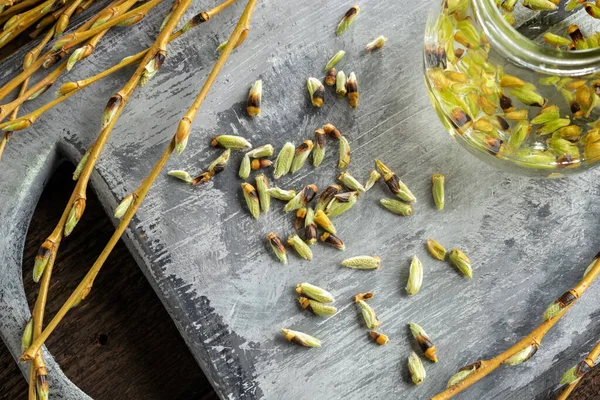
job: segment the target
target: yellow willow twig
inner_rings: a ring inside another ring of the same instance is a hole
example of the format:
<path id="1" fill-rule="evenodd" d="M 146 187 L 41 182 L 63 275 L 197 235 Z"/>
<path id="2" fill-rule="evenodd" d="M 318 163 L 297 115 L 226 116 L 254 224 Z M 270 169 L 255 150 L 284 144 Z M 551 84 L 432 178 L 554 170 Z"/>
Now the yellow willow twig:
<path id="1" fill-rule="evenodd" d="M 567 400 L 571 393 L 580 382 L 582 377 L 588 373 L 594 366 L 596 361 L 600 355 L 600 342 L 598 342 L 586 357 L 576 365 L 567 371 L 563 376 L 560 383 L 567 383 L 567 385 L 556 399 L 558 400 Z"/>
<path id="2" fill-rule="evenodd" d="M 144 4 L 115 18 L 113 18 L 104 23 L 84 31 L 70 33 L 64 36 L 55 42 L 52 48 L 53 52 L 67 51 L 74 46 L 86 40 L 107 29 L 125 22 L 141 13 L 146 12 L 159 4 L 164 0 L 152 0 Z"/>
<path id="3" fill-rule="evenodd" d="M 478 361 L 470 366 L 470 373 L 444 391 L 431 398 L 431 400 L 446 400 L 451 398 L 488 375 L 502 364 L 507 363 L 514 365 L 518 363 L 527 361 L 537 351 L 544 336 L 560 319 L 587 289 L 600 273 L 600 252 L 594 259 L 582 280 L 573 288 L 561 296 L 551 307 L 556 304 L 560 304 L 551 317 L 543 322 L 529 334 L 517 343 L 502 353 L 491 359 Z"/>
<path id="4" fill-rule="evenodd" d="M 10 81 L 0 88 L 0 100 L 2 100 L 28 78 L 41 68 L 48 58 L 56 57 L 56 52 L 50 51 L 40 57 L 27 68 L 18 75 L 12 79 Z M 94 22 L 96 17 L 92 17 L 75 30 L 75 32 L 80 32 L 88 30 Z M 108 5 L 109 8 L 113 3 Z M 117 0 L 114 2 L 118 2 L 121 0 Z"/>
<path id="5" fill-rule="evenodd" d="M 55 83 L 58 78 L 65 70 L 69 70 L 72 65 L 71 57 L 69 59 L 62 62 L 50 73 L 25 92 L 20 94 L 16 99 L 9 103 L 0 106 L 0 121 L 4 120 L 8 115 L 22 105 L 25 101 L 32 100 L 44 92 Z M 82 48 L 86 48 L 85 54 L 78 54 L 78 60 L 84 59 L 91 55 L 97 43 L 108 31 L 108 30 L 101 32 L 88 41 L 87 45 Z M 8 123 L 0 124 L 0 129 L 11 130 L 23 129 L 29 126 L 40 115 L 34 115 L 39 109 L 29 114 L 30 124 L 27 124 L 22 118 L 15 122 L 14 128 L 5 129 L 13 124 Z M 59 102 L 52 101 L 50 107 L 44 106 L 40 109 L 43 109 L 42 113 L 46 111 Z M 79 50 L 79 48 L 73 55 Z M 36 60 L 31 61 L 35 62 Z M 65 99 L 60 100 L 64 101 Z"/>
<path id="6" fill-rule="evenodd" d="M 21 117 L 14 121 L 9 121 L 4 123 L 0 123 L 0 130 L 14 131 L 28 128 L 44 113 L 58 104 L 64 101 L 81 90 L 125 67 L 136 63 L 143 58 L 149 49 L 125 58 L 119 63 L 112 67 L 105 70 L 98 74 L 86 79 L 73 82 L 68 82 L 62 85 L 58 92 L 59 96 L 55 99 L 41 107 Z M 219 5 L 207 11 L 199 13 L 190 19 L 181 29 L 174 33 L 169 38 L 169 42 L 173 41 L 188 31 L 213 17 L 238 0 L 227 0 Z M 0 106 L 0 122 L 13 108 L 21 100 L 17 99 L 12 102 Z"/>
<path id="7" fill-rule="evenodd" d="M 36 22 L 45 15 L 51 12 L 55 6 L 61 2 L 61 0 L 46 0 L 46 1 L 25 13 L 13 16 L 8 20 L 4 26 L 5 30 L 0 33 L 0 49 L 13 40 L 20 34 Z"/>
<path id="8" fill-rule="evenodd" d="M 84 166 L 78 174 L 78 182 L 72 193 L 59 222 L 52 233 L 41 246 L 34 268 L 34 282 L 38 279 L 47 266 L 56 256 L 62 238 L 69 235 L 81 217 L 85 208 L 86 200 L 86 191 L 91 173 L 100 154 L 118 118 L 131 94 L 144 75 L 148 73 L 148 68 L 151 64 L 155 73 L 161 65 L 155 61 L 158 54 L 166 54 L 166 44 L 171 33 L 191 3 L 191 0 L 186 0 L 180 4 L 174 12 L 171 19 L 160 33 L 151 49 L 147 53 L 142 62 L 125 86 L 116 94 L 111 97 L 104 112 L 102 120 L 102 129 L 96 141 L 90 150 Z M 39 349 L 31 354 L 31 359 L 38 360 L 37 353 Z M 71 306 L 77 305 L 74 302 Z M 40 292 L 41 296 L 45 292 Z M 44 273 L 44 277 L 48 276 Z"/>
<path id="9" fill-rule="evenodd" d="M 39 349 L 71 308 L 73 304 L 76 304 L 86 297 L 90 290 L 95 278 L 114 247 L 118 242 L 154 182 L 172 154 L 176 147 L 178 133 L 188 127 L 190 122 L 187 118 L 194 117 L 232 51 L 241 34 L 248 16 L 252 13 L 257 0 L 248 0 L 246 7 L 230 37 L 229 43 L 223 50 L 208 76 L 202 88 L 193 103 L 191 108 L 181 120 L 176 133 L 157 162 L 152 169 L 150 173 L 142 182 L 132 195 L 133 200 L 125 213 L 111 238 L 95 262 L 81 282 L 46 327 L 42 333 L 22 355 L 20 359 L 31 360 L 33 356 Z"/>

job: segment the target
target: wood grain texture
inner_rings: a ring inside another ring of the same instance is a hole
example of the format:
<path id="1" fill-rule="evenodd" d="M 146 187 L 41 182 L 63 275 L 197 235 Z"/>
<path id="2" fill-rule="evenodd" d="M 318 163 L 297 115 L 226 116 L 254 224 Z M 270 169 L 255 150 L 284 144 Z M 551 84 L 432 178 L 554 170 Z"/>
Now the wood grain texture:
<path id="1" fill-rule="evenodd" d="M 73 312 L 47 344 L 69 378 L 94 399 L 196 399 L 213 400 L 217 398 L 212 388 L 189 352 L 168 315 L 123 243 L 119 243 L 108 260 L 107 267 L 98 278 L 93 295 Z M 114 229 L 94 194 L 89 197 L 84 220 L 87 230 L 66 240 L 54 271 L 47 310 L 47 317 L 54 314 L 85 273 L 83 266 L 90 265 Z M 24 253 L 24 283 L 29 302 L 32 306 L 39 286 L 31 280 L 33 261 L 40 242 L 46 237 L 60 216 L 60 208 L 55 205 L 65 202 L 74 184 L 70 178 L 73 166 L 65 163 L 58 169 L 41 198 L 30 225 Z M 26 399 L 27 383 L 5 346 L 0 345 L 0 399 Z"/>

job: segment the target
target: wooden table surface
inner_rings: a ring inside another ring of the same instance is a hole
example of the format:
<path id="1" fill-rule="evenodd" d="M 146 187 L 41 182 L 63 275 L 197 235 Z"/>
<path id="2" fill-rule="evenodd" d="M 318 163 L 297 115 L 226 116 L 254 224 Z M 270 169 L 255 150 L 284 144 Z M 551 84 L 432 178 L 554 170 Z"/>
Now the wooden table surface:
<path id="1" fill-rule="evenodd" d="M 48 341 L 49 348 L 69 378 L 94 399 L 196 399 L 209 400 L 217 397 L 187 348 L 167 313 L 123 243 L 119 243 L 109 258 L 88 299 L 71 312 Z M 65 242 L 54 270 L 46 316 L 46 322 L 59 308 L 91 265 L 114 229 L 91 190 L 84 218 L 86 229 Z M 40 244 L 56 223 L 74 185 L 71 177 L 73 165 L 63 164 L 57 171 L 44 192 L 31 222 L 24 251 L 24 282 L 29 304 L 33 304 L 37 295 L 37 285 L 32 282 L 31 275 L 34 257 Z M 4 344 L 0 340 L 0 399 L 27 399 L 27 384 Z"/>
<path id="2" fill-rule="evenodd" d="M 68 377 L 92 397 L 99 400 L 106 399 L 187 399 L 216 400 L 217 396 L 194 360 L 165 310 L 124 245 L 120 242 L 109 258 L 88 300 L 71 313 L 48 341 L 49 347 Z M 104 213 L 94 194 L 90 193 L 88 205 L 84 217 L 87 230 L 69 240 L 56 264 L 46 315 L 53 315 L 77 284 L 100 251 L 113 229 L 109 219 Z M 24 251 L 24 283 L 29 302 L 32 305 L 38 288 L 30 279 L 33 260 L 38 247 L 58 219 L 61 208 L 56 204 L 64 204 L 74 185 L 70 178 L 73 167 L 64 163 L 57 171 L 44 192 L 31 222 Z M 6 348 L 0 343 L 0 399 L 26 399 L 27 384 Z M 600 368 L 595 368 L 572 394 L 571 400 L 591 400 L 600 398 Z M 554 398 L 555 394 L 549 394 L 548 399 Z"/>

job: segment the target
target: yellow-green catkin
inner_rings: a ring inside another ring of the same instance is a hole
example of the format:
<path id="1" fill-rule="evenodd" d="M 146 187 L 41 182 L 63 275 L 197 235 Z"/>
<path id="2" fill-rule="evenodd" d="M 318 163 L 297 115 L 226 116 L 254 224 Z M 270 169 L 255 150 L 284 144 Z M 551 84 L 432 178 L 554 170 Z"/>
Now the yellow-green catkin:
<path id="1" fill-rule="evenodd" d="M 443 210 L 445 203 L 445 179 L 444 175 L 440 174 L 432 174 L 432 194 L 434 202 L 438 210 Z"/>

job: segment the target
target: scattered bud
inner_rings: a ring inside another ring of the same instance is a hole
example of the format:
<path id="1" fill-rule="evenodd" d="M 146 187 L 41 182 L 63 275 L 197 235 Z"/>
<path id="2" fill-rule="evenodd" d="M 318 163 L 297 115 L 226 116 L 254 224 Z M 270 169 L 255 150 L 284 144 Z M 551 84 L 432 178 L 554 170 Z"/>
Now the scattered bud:
<path id="1" fill-rule="evenodd" d="M 353 22 L 358 14 L 360 10 L 359 6 L 354 5 L 345 14 L 338 25 L 336 29 L 336 35 L 340 35 L 345 32 L 348 28 Z"/>
<path id="2" fill-rule="evenodd" d="M 444 261 L 446 257 L 446 250 L 441 244 L 434 240 L 430 238 L 431 239 L 427 239 L 426 244 L 428 250 L 431 256 L 439 260 Z"/>
<path id="3" fill-rule="evenodd" d="M 418 293 L 422 285 L 423 279 L 423 266 L 420 260 L 414 255 L 410 267 L 410 271 L 407 285 L 405 289 L 410 295 L 414 295 Z"/>
<path id="4" fill-rule="evenodd" d="M 33 319 L 34 318 L 30 317 L 23 331 L 22 338 L 21 347 L 21 351 L 24 352 L 30 347 L 33 341 Z"/>
<path id="5" fill-rule="evenodd" d="M 354 302 L 357 303 L 361 300 L 365 300 L 370 299 L 374 297 L 374 293 L 372 292 L 368 292 L 366 293 L 360 293 L 354 296 Z"/>
<path id="6" fill-rule="evenodd" d="M 276 160 L 275 164 L 274 173 L 274 178 L 277 179 L 289 173 L 294 158 L 295 148 L 293 144 L 288 141 L 283 147 L 279 153 Z"/>
<path id="7" fill-rule="evenodd" d="M 416 353 L 412 352 L 408 359 L 408 366 L 412 381 L 416 385 L 420 385 L 424 380 L 426 376 L 425 369 L 422 362 Z"/>
<path id="8" fill-rule="evenodd" d="M 436 347 L 431 340 L 422 327 L 415 323 L 411 322 L 409 324 L 411 332 L 424 354 L 424 356 L 434 362 L 439 362 L 436 354 Z"/>
<path id="9" fill-rule="evenodd" d="M 351 108 L 356 108 L 358 104 L 359 96 L 357 80 L 354 72 L 351 72 L 347 80 L 346 84 L 346 88 L 348 96 L 348 101 Z"/>
<path id="10" fill-rule="evenodd" d="M 298 208 L 305 207 L 314 197 L 318 192 L 317 186 L 313 184 L 309 184 L 304 187 L 296 196 L 285 205 L 284 210 L 286 212 L 297 210 Z"/>
<path id="11" fill-rule="evenodd" d="M 334 67 L 344 56 L 346 51 L 340 50 L 329 60 L 324 69 L 324 71 L 328 71 Z M 333 85 L 329 85 L 327 86 L 331 86 Z"/>
<path id="12" fill-rule="evenodd" d="M 347 92 L 346 86 L 347 82 L 345 74 L 343 71 L 338 71 L 336 77 L 336 93 L 339 98 L 346 96 Z"/>
<path id="13" fill-rule="evenodd" d="M 189 184 L 192 184 L 193 179 L 192 178 L 188 172 L 181 170 L 172 170 L 167 173 L 167 174 L 185 182 Z"/>
<path id="14" fill-rule="evenodd" d="M 318 234 L 316 225 L 314 219 L 314 211 L 310 206 L 306 212 L 304 221 L 305 235 L 305 241 L 309 246 L 314 244 L 317 240 L 317 236 Z"/>
<path id="15" fill-rule="evenodd" d="M 455 249 L 450 250 L 449 255 L 450 262 L 463 274 L 469 278 L 473 278 L 472 269 L 470 261 L 466 255 L 460 250 L 455 248 Z"/>
<path id="16" fill-rule="evenodd" d="M 381 261 L 380 257 L 376 256 L 356 256 L 351 258 L 346 259 L 341 262 L 341 265 L 353 269 L 357 269 L 366 270 L 373 269 L 377 269 L 381 266 Z"/>
<path id="17" fill-rule="evenodd" d="M 255 116 L 260 114 L 261 112 L 262 85 L 262 80 L 257 80 L 252 86 L 250 90 L 247 102 L 247 111 L 250 116 Z"/>
<path id="18" fill-rule="evenodd" d="M 250 158 L 259 158 L 268 157 L 272 156 L 274 152 L 274 148 L 271 144 L 267 144 L 259 147 L 257 147 L 251 150 L 246 153 Z"/>
<path id="19" fill-rule="evenodd" d="M 282 328 L 283 336 L 289 341 L 298 345 L 309 347 L 320 347 L 321 343 L 319 339 L 304 333 L 288 329 Z"/>
<path id="20" fill-rule="evenodd" d="M 324 80 L 325 85 L 328 86 L 334 86 L 336 85 L 336 81 L 337 71 L 335 68 L 332 68 L 328 70 Z"/>
<path id="21" fill-rule="evenodd" d="M 254 170 L 259 170 L 259 169 L 271 167 L 273 164 L 271 160 L 265 159 L 253 159 L 251 162 L 251 169 Z"/>
<path id="22" fill-rule="evenodd" d="M 567 30 L 568 35 L 569 35 L 573 42 L 576 50 L 583 50 L 587 49 L 587 43 L 585 39 L 585 38 L 577 25 L 570 25 Z"/>
<path id="23" fill-rule="evenodd" d="M 537 352 L 539 346 L 536 342 L 534 344 L 526 347 L 509 358 L 502 363 L 507 365 L 514 366 L 523 363 L 528 360 Z"/>
<path id="24" fill-rule="evenodd" d="M 338 176 L 338 180 L 344 184 L 348 189 L 357 191 L 362 192 L 366 192 L 366 190 L 360 182 L 353 177 L 348 173 L 347 172 L 343 172 Z"/>
<path id="25" fill-rule="evenodd" d="M 220 147 L 233 150 L 243 150 L 252 148 L 252 144 L 244 138 L 240 136 L 232 135 L 218 135 L 213 138 L 211 142 L 211 146 L 216 147 Z"/>
<path id="26" fill-rule="evenodd" d="M 336 230 L 333 224 L 329 218 L 325 213 L 325 212 L 320 209 L 316 211 L 314 218 L 314 222 L 315 222 L 321 227 L 328 232 L 332 234 L 336 234 Z"/>
<path id="27" fill-rule="evenodd" d="M 285 190 L 278 187 L 272 187 L 267 190 L 268 194 L 272 197 L 276 199 L 285 201 L 289 201 L 295 197 L 296 193 L 294 190 Z"/>
<path id="28" fill-rule="evenodd" d="M 270 208 L 270 195 L 268 194 L 269 184 L 268 180 L 264 174 L 260 174 L 256 176 L 256 189 L 258 194 L 261 211 L 264 213 L 268 212 Z"/>
<path id="29" fill-rule="evenodd" d="M 360 306 L 362 315 L 366 325 L 368 329 L 376 329 L 380 324 L 372 307 L 370 307 L 367 303 L 362 300 L 358 300 L 358 305 Z"/>
<path id="30" fill-rule="evenodd" d="M 245 182 L 241 184 L 243 195 L 246 202 L 248 208 L 252 216 L 256 219 L 260 216 L 260 208 L 258 195 L 256 189 L 250 184 Z"/>
<path id="31" fill-rule="evenodd" d="M 366 191 L 370 190 L 379 179 L 381 178 L 381 174 L 374 170 L 370 173 L 369 177 L 364 186 L 365 190 Z"/>
<path id="32" fill-rule="evenodd" d="M 325 210 L 326 215 L 330 217 L 335 217 L 347 211 L 354 206 L 358 199 L 358 192 L 354 191 L 355 192 L 347 192 L 335 195 L 333 199 L 328 205 Z"/>
<path id="33" fill-rule="evenodd" d="M 378 49 L 384 46 L 384 45 L 387 40 L 386 36 L 381 35 L 365 46 L 366 51 L 371 51 L 375 49 Z"/>
<path id="34" fill-rule="evenodd" d="M 272 232 L 267 235 L 267 239 L 273 251 L 276 256 L 282 263 L 287 264 L 287 257 L 286 250 L 280 237 Z"/>
<path id="35" fill-rule="evenodd" d="M 295 228 L 296 230 L 300 230 L 304 225 L 305 227 L 305 219 L 307 211 L 307 207 L 303 207 L 296 210 Z"/>
<path id="36" fill-rule="evenodd" d="M 251 162 L 249 157 L 248 154 L 245 154 L 242 159 L 238 173 L 239 177 L 244 180 L 248 178 L 250 174 L 251 170 Z"/>
<path id="37" fill-rule="evenodd" d="M 206 182 L 216 175 L 224 170 L 228 164 L 229 159 L 231 154 L 231 150 L 227 149 L 217 158 L 210 164 L 207 169 L 207 173 L 203 174 L 198 177 L 194 178 L 192 184 L 195 185 Z"/>
<path id="38" fill-rule="evenodd" d="M 376 160 L 376 165 L 383 177 L 384 181 L 392 193 L 402 200 L 409 202 L 416 202 L 416 198 L 404 183 L 400 180 L 396 174 L 392 171 L 384 164 L 380 160 Z"/>
<path id="39" fill-rule="evenodd" d="M 339 139 L 339 155 L 338 168 L 342 169 L 346 168 L 349 164 L 351 159 L 350 155 L 351 151 L 349 143 L 345 137 L 341 136 Z"/>
<path id="40" fill-rule="evenodd" d="M 445 179 L 444 175 L 440 174 L 433 174 L 432 177 L 432 193 L 434 201 L 438 210 L 443 210 L 445 202 L 445 198 L 444 189 Z"/>
<path id="41" fill-rule="evenodd" d="M 319 302 L 324 303 L 330 303 L 334 301 L 333 295 L 327 291 L 317 286 L 311 284 L 307 282 L 297 284 L 296 288 L 296 292 Z"/>
<path id="42" fill-rule="evenodd" d="M 133 202 L 134 198 L 134 194 L 128 194 L 115 209 L 114 213 L 114 217 L 120 219 L 127 211 Z"/>
<path id="43" fill-rule="evenodd" d="M 288 244 L 297 252 L 299 256 L 306 260 L 312 260 L 312 252 L 310 248 L 296 233 L 288 237 Z"/>
<path id="44" fill-rule="evenodd" d="M 301 306 L 305 309 L 309 311 L 318 316 L 329 316 L 333 315 L 338 311 L 335 307 L 321 303 L 317 301 L 309 299 L 305 297 L 299 297 L 298 300 Z"/>
<path id="45" fill-rule="evenodd" d="M 342 240 L 338 237 L 328 232 L 324 232 L 320 237 L 320 240 L 325 243 L 328 244 L 337 249 L 343 251 L 345 250 L 345 246 Z"/>
<path id="46" fill-rule="evenodd" d="M 341 191 L 341 187 L 337 184 L 330 185 L 323 190 L 317 200 L 317 203 L 315 209 L 317 211 L 322 210 L 324 211 L 337 194 Z"/>
<path id="47" fill-rule="evenodd" d="M 393 213 L 404 216 L 408 216 L 412 215 L 413 211 L 412 205 L 403 202 L 398 200 L 385 198 L 380 200 L 380 204 L 387 209 Z"/>
<path id="48" fill-rule="evenodd" d="M 333 138 L 338 140 L 342 138 L 342 136 L 340 132 L 333 124 L 329 123 L 323 126 L 323 129 L 325 133 Z"/>
<path id="49" fill-rule="evenodd" d="M 322 162 L 324 158 L 325 154 L 326 144 L 326 135 L 324 129 L 318 129 L 314 131 L 315 137 L 314 147 L 312 152 L 313 164 L 314 167 L 318 167 Z"/>
<path id="50" fill-rule="evenodd" d="M 369 334 L 370 338 L 374 340 L 379 346 L 384 345 L 388 343 L 389 339 L 387 335 L 379 333 L 375 331 L 370 331 Z"/>
<path id="51" fill-rule="evenodd" d="M 313 106 L 321 108 L 323 106 L 324 92 L 324 87 L 322 83 L 316 78 L 310 77 L 307 81 L 307 86 L 311 100 Z"/>
<path id="52" fill-rule="evenodd" d="M 313 142 L 310 140 L 306 140 L 296 148 L 290 171 L 292 174 L 296 172 L 301 169 L 304 165 L 310 154 L 313 148 Z"/>

